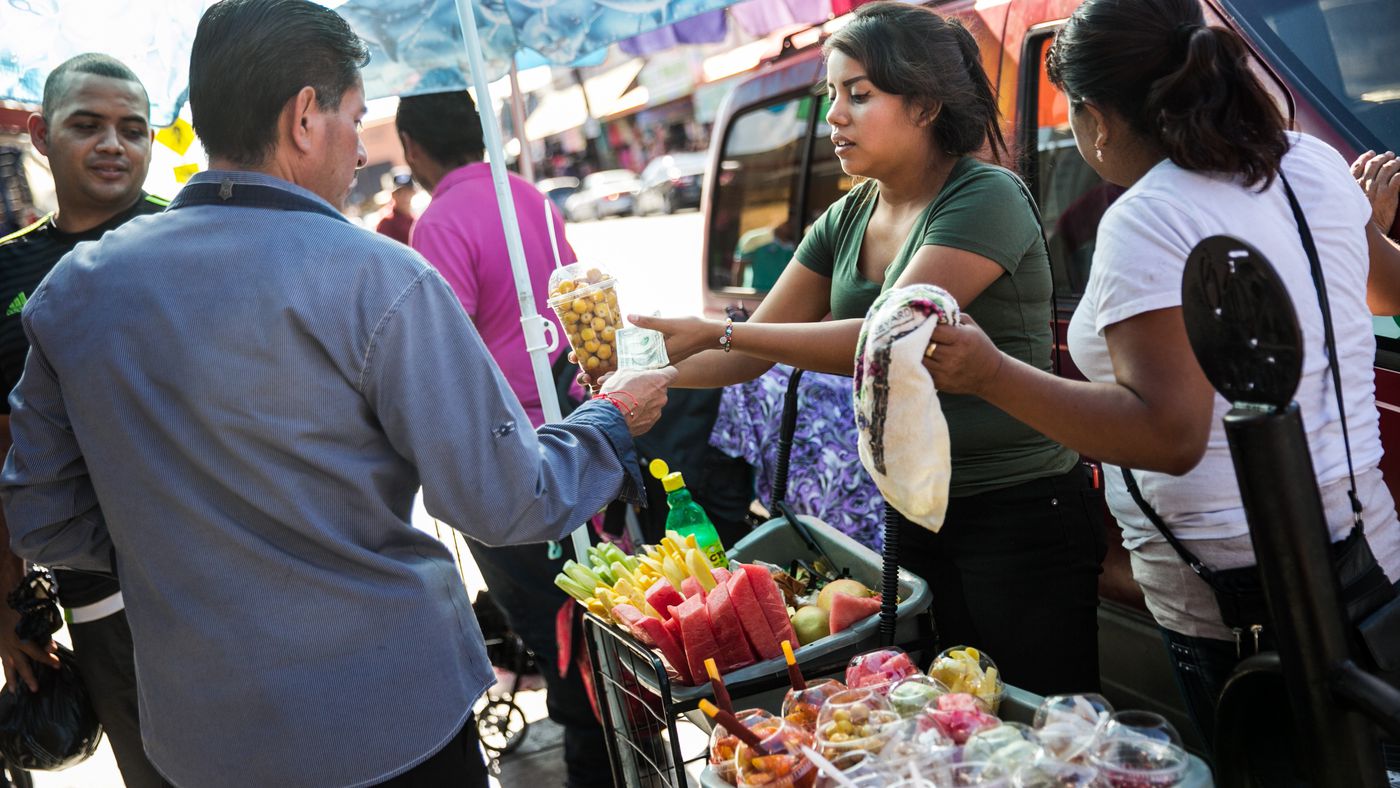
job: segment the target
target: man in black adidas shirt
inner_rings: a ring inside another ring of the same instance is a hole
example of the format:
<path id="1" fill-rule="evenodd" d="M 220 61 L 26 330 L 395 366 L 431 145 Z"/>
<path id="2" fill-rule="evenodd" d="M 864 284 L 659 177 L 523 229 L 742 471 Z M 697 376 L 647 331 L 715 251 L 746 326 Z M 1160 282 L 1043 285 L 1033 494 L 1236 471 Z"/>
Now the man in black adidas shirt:
<path id="1" fill-rule="evenodd" d="M 29 345 L 19 317 L 29 295 L 57 262 L 80 242 L 93 240 L 137 216 L 160 212 L 166 203 L 141 191 L 148 170 L 153 134 L 148 122 L 149 101 L 143 85 L 125 65 L 106 55 L 88 54 L 72 58 L 56 68 L 45 82 L 42 113 L 30 117 L 28 129 L 33 146 L 50 161 L 59 208 L 38 222 L 0 240 L 0 342 L 0 457 L 11 445 L 8 396 L 22 374 Z M 140 737 L 131 635 L 115 577 L 62 571 L 56 573 L 77 662 L 128 788 L 165 785 L 145 756 Z M 13 629 L 19 615 L 0 603 L 0 656 L 9 685 L 21 681 L 37 689 L 31 661 L 56 666 L 52 642 L 45 648 L 19 641 Z M 24 573 L 23 562 L 9 550 L 9 530 L 0 517 L 0 598 L 18 585 Z"/>

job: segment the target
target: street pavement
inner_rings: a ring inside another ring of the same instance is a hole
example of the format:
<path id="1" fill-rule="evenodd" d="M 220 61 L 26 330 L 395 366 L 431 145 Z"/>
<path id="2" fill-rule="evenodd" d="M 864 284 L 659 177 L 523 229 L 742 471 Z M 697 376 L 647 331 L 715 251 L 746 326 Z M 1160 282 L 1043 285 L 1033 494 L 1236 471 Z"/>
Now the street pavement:
<path id="1" fill-rule="evenodd" d="M 619 279 L 620 306 L 629 312 L 670 316 L 699 314 L 701 309 L 701 272 L 699 267 L 702 226 L 700 213 L 689 212 L 668 216 L 608 219 L 567 225 L 566 236 L 582 261 L 602 263 Z M 510 779 L 513 769 L 527 767 L 532 777 L 557 772 L 558 782 L 537 785 L 562 785 L 562 751 L 559 737 L 545 718 L 544 690 L 522 693 L 518 701 L 533 726 L 524 751 L 514 760 L 506 758 L 501 765 L 503 785 L 520 784 Z M 62 772 L 33 774 L 36 788 L 124 788 L 105 736 L 98 752 L 87 761 Z M 465 548 L 461 551 L 464 582 L 472 596 L 485 585 Z M 414 524 L 428 533 L 440 533 L 445 541 L 453 538 L 446 526 L 440 526 L 421 508 L 421 501 L 415 509 Z M 68 645 L 66 629 L 57 638 Z"/>

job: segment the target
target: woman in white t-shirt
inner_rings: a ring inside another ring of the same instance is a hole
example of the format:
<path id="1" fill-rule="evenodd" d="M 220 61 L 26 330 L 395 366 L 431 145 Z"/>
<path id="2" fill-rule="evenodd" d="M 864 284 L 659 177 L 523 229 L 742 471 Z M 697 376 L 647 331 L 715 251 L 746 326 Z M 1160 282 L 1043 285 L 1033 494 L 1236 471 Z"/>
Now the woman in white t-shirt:
<path id="1" fill-rule="evenodd" d="M 1246 64 L 1247 49 L 1230 30 L 1206 26 L 1197 0 L 1088 0 L 1061 29 L 1046 60 L 1049 76 L 1070 98 L 1070 120 L 1080 152 L 1103 179 L 1127 188 L 1101 219 L 1088 287 L 1071 323 L 1068 338 L 1072 357 L 1090 383 L 1057 378 L 1000 354 L 974 325 L 939 327 L 929 368 L 940 389 L 979 395 L 1046 435 L 1087 455 L 1131 468 L 1144 496 L 1181 540 L 1212 570 L 1255 564 L 1240 495 L 1221 421 L 1229 406 L 1208 383 L 1189 346 L 1181 311 L 1181 285 L 1186 257 L 1200 240 L 1219 233 L 1240 237 L 1261 251 L 1283 276 L 1298 312 L 1306 347 L 1299 403 L 1334 541 L 1345 538 L 1352 525 L 1342 433 L 1310 268 L 1278 174 L 1281 168 L 1297 194 L 1317 244 L 1331 301 L 1352 451 L 1368 540 L 1388 578 L 1400 579 L 1400 526 L 1378 465 L 1382 453 L 1373 383 L 1374 342 L 1366 285 L 1373 257 L 1393 269 L 1395 251 L 1369 224 L 1371 209 L 1339 154 L 1315 138 L 1286 131 L 1283 117 Z M 1123 530 L 1136 578 L 1164 635 L 1190 711 L 1210 743 L 1217 694 L 1241 655 L 1254 651 L 1223 624 L 1213 594 L 1162 538 L 1130 496 L 1118 466 L 1105 466 L 1108 503 Z"/>

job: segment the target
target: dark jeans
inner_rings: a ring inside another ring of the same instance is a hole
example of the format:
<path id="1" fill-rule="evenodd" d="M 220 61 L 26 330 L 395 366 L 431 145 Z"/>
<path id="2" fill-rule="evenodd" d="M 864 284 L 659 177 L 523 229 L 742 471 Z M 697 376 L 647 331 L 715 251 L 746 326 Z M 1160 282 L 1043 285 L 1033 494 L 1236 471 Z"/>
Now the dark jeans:
<path id="1" fill-rule="evenodd" d="M 564 727 L 564 754 L 567 773 L 566 788 L 612 788 L 611 768 L 602 727 L 593 713 L 590 699 L 577 668 L 572 665 L 566 677 L 559 676 L 555 623 L 557 610 L 571 599 L 553 584 L 553 577 L 561 571 L 565 558 L 548 559 L 546 544 L 488 547 L 467 539 L 469 547 L 495 602 L 502 608 L 511 629 L 517 633 L 534 654 L 547 685 L 547 703 L 550 719 Z M 572 554 L 571 544 L 564 542 L 565 553 Z"/>
<path id="2" fill-rule="evenodd" d="M 400 775 L 380 784 L 381 788 L 488 788 L 488 773 L 480 748 L 474 716 L 470 716 L 458 734 L 443 748 L 419 765 Z"/>
<path id="3" fill-rule="evenodd" d="M 1215 742 L 1215 714 L 1219 698 L 1226 682 L 1241 659 L 1233 642 L 1207 638 L 1191 637 L 1165 628 L 1161 628 L 1177 684 L 1189 714 L 1209 753 Z M 1251 643 L 1244 653 L 1253 654 Z"/>
<path id="4" fill-rule="evenodd" d="M 94 710 L 107 736 L 124 783 L 129 788 L 157 788 L 166 784 L 145 756 L 139 724 L 137 687 L 134 666 L 132 634 L 124 610 L 94 621 L 69 625 L 78 672 L 89 692 Z"/>
<path id="5" fill-rule="evenodd" d="M 900 565 L 928 580 L 932 589 L 934 615 L 941 647 L 970 645 L 986 651 L 1017 686 L 1042 695 L 1098 691 L 1099 683 L 1097 633 L 1098 579 L 1105 550 L 1100 490 L 1094 490 L 1085 467 L 1077 466 L 1068 473 L 978 495 L 951 499 L 944 525 L 938 534 L 908 523 L 900 531 Z"/>

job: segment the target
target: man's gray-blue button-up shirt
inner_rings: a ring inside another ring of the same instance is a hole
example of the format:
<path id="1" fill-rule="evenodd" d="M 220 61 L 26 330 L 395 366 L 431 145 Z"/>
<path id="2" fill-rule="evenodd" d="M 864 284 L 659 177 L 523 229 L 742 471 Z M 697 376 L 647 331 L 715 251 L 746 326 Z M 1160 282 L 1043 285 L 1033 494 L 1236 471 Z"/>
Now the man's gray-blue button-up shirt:
<path id="1" fill-rule="evenodd" d="M 16 553 L 42 564 L 108 571 L 114 550 L 135 642 L 143 735 L 152 763 L 177 786 L 360 786 L 382 781 L 424 760 L 453 736 L 494 676 L 450 551 L 409 523 L 419 485 L 430 514 L 488 545 L 558 539 L 640 479 L 625 421 L 610 403 L 587 403 L 564 422 L 534 430 L 445 281 L 413 250 L 332 216 L 238 205 L 226 205 L 194 205 L 134 220 L 66 256 L 30 298 L 22 317 L 32 347 L 22 380 L 11 396 L 14 449 L 4 465 L 1 491 Z M 329 206 L 313 193 L 266 175 L 210 171 L 192 183 L 261 184 Z"/>

